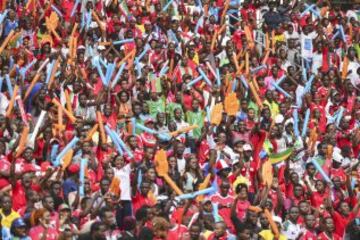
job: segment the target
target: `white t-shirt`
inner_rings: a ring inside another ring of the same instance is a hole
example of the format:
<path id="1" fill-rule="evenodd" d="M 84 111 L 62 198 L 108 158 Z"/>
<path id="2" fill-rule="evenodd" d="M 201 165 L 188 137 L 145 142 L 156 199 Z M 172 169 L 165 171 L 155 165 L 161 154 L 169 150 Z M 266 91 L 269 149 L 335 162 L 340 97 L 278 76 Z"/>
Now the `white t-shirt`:
<path id="1" fill-rule="evenodd" d="M 120 199 L 123 200 L 131 200 L 131 187 L 130 182 L 131 166 L 129 163 L 122 168 L 121 169 L 113 168 L 114 172 L 114 176 L 118 178 L 120 181 L 120 188 L 121 194 Z"/>
<path id="2" fill-rule="evenodd" d="M 348 70 L 349 72 L 351 69 L 351 73 L 347 75 L 346 79 L 347 78 L 350 79 L 351 83 L 355 86 L 359 85 L 360 83 L 360 77 L 358 73 L 357 75 L 357 69 L 360 68 L 360 64 L 358 62 L 354 61 L 349 61 Z M 342 61 L 340 68 L 342 71 L 343 63 Z"/>
<path id="3" fill-rule="evenodd" d="M 313 56 L 313 39 L 315 39 L 317 35 L 315 32 L 312 32 L 307 35 L 306 35 L 302 33 L 301 36 L 301 53 L 303 58 L 312 58 Z"/>

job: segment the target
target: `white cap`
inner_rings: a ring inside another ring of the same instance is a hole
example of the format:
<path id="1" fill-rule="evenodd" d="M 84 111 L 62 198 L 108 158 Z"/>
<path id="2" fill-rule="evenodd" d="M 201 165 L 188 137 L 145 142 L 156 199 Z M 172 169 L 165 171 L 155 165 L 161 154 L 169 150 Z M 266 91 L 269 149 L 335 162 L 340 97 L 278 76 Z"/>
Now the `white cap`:
<path id="1" fill-rule="evenodd" d="M 252 151 L 252 148 L 250 144 L 244 144 L 243 146 L 243 150 L 246 151 Z"/>

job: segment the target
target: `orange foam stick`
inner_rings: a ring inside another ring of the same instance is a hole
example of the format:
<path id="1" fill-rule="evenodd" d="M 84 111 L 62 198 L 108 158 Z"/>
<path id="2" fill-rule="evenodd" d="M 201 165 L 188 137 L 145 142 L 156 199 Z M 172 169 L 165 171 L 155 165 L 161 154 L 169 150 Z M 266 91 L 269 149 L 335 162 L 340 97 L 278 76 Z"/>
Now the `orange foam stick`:
<path id="1" fill-rule="evenodd" d="M 215 31 L 215 32 L 212 38 L 211 45 L 211 50 L 212 52 L 215 46 L 216 40 L 219 34 L 220 34 L 226 29 L 226 25 L 224 24 L 219 30 Z"/>
<path id="2" fill-rule="evenodd" d="M 265 38 L 265 50 L 269 50 L 270 46 L 269 36 L 268 33 L 266 33 Z"/>
<path id="3" fill-rule="evenodd" d="M 352 45 L 353 33 L 353 27 L 351 23 L 349 25 L 349 40 Z"/>
<path id="4" fill-rule="evenodd" d="M 249 54 L 247 51 L 245 54 L 245 74 L 248 75 L 249 73 Z"/>
<path id="5" fill-rule="evenodd" d="M 272 30 L 271 35 L 271 48 L 273 53 L 275 53 L 275 32 L 276 31 Z"/>
<path id="6" fill-rule="evenodd" d="M 25 7 L 26 11 L 30 6 L 30 5 L 33 1 L 34 0 L 29 0 L 26 5 Z"/>
<path id="7" fill-rule="evenodd" d="M 267 208 L 266 210 L 265 208 L 264 213 L 265 215 L 268 220 L 272 231 L 276 239 L 280 238 L 279 237 L 279 233 L 280 234 L 277 226 L 275 222 L 273 221 L 272 216 Z"/>
<path id="8" fill-rule="evenodd" d="M 115 196 L 119 196 L 120 194 L 120 181 L 117 177 L 113 177 L 113 178 L 109 187 L 109 192 L 115 195 Z"/>
<path id="9" fill-rule="evenodd" d="M 48 88 L 51 88 L 53 82 L 55 77 L 55 74 L 60 64 L 60 58 L 57 58 L 57 59 L 54 64 L 54 65 L 50 74 L 50 78 L 48 84 Z"/>
<path id="10" fill-rule="evenodd" d="M 267 50 L 263 60 L 262 59 L 262 64 L 266 64 L 267 61 L 269 57 L 270 52 L 271 51 Z"/>
<path id="11" fill-rule="evenodd" d="M 269 161 L 265 161 L 262 166 L 261 173 L 263 181 L 263 183 L 267 185 L 269 187 L 271 187 L 273 179 L 272 166 L 271 162 Z"/>
<path id="12" fill-rule="evenodd" d="M 188 132 L 197 128 L 198 128 L 198 125 L 190 125 L 192 126 L 185 127 L 170 133 L 170 134 L 172 137 L 176 137 L 178 135 L 183 133 Z"/>
<path id="13" fill-rule="evenodd" d="M 229 7 L 230 0 L 226 0 L 223 10 L 221 17 L 221 24 L 225 23 L 224 22 L 224 18 L 225 20 L 226 13 Z"/>
<path id="14" fill-rule="evenodd" d="M 348 73 L 348 69 L 349 61 L 347 57 L 345 57 L 343 62 L 342 71 L 342 78 L 343 80 L 346 79 Z"/>
<path id="15" fill-rule="evenodd" d="M 237 72 L 241 71 L 240 70 L 239 64 L 237 59 L 236 56 L 235 52 L 233 52 L 232 58 L 234 62 L 236 69 Z"/>
<path id="16" fill-rule="evenodd" d="M 65 155 L 63 158 L 62 169 L 63 170 L 64 170 L 71 164 L 74 151 L 73 149 L 70 149 Z"/>
<path id="17" fill-rule="evenodd" d="M 255 88 L 255 89 L 258 93 L 260 90 L 258 83 L 256 79 L 256 76 L 254 76 L 253 79 L 253 84 Z"/>
<path id="18" fill-rule="evenodd" d="M 213 124 L 217 126 L 221 123 L 223 110 L 223 105 L 220 103 L 217 104 L 216 103 L 212 110 L 211 114 L 210 119 L 211 124 Z"/>
<path id="19" fill-rule="evenodd" d="M 207 188 L 209 185 L 211 178 L 211 174 L 208 174 L 202 183 L 199 184 L 199 186 L 198 190 L 202 190 Z M 196 197 L 196 201 L 199 202 L 200 202 L 204 199 L 204 195 L 200 195 Z"/>
<path id="20" fill-rule="evenodd" d="M 99 124 L 96 124 L 88 131 L 87 136 L 85 139 L 85 141 L 89 141 L 93 138 L 92 137 L 97 130 L 98 130 Z"/>
<path id="21" fill-rule="evenodd" d="M 128 59 L 133 58 L 136 53 L 136 49 L 134 49 L 130 52 L 119 62 L 117 67 L 120 67 L 123 63 L 127 61 Z"/>
<path id="22" fill-rule="evenodd" d="M 72 30 L 71 35 L 72 36 L 74 36 L 76 29 L 77 31 L 78 23 L 75 23 Z"/>
<path id="23" fill-rule="evenodd" d="M 56 31 L 55 29 L 51 29 L 51 33 L 54 35 L 57 40 L 61 40 L 62 39 Z"/>
<path id="24" fill-rule="evenodd" d="M 74 37 L 73 40 L 73 47 L 71 55 L 72 53 L 72 56 L 70 57 L 75 58 L 77 49 L 78 37 Z"/>
<path id="25" fill-rule="evenodd" d="M 95 20 L 98 24 L 102 32 L 105 32 L 105 29 L 103 23 L 98 16 L 95 11 L 92 11 L 92 16 L 93 16 Z"/>
<path id="26" fill-rule="evenodd" d="M 252 206 L 252 205 L 248 207 L 248 211 L 249 209 L 250 211 L 258 213 L 262 211 L 262 208 L 261 208 L 257 206 Z"/>
<path id="27" fill-rule="evenodd" d="M 328 9 L 328 7 L 326 6 L 324 7 L 322 7 L 320 13 L 321 17 L 324 17 L 325 16 Z"/>
<path id="28" fill-rule="evenodd" d="M 26 125 L 23 129 L 19 142 L 18 148 L 15 156 L 16 158 L 20 156 L 25 149 L 27 142 L 27 140 L 30 128 L 27 126 Z"/>
<path id="29" fill-rule="evenodd" d="M 67 116 L 72 123 L 75 123 L 76 121 L 76 119 L 72 113 L 71 113 L 63 107 L 57 99 L 53 99 L 52 102 L 55 106 L 60 107 L 61 107 L 63 111 Z"/>
<path id="30" fill-rule="evenodd" d="M 162 176 L 169 186 L 174 190 L 177 195 L 182 195 L 183 193 L 182 191 L 176 184 L 169 176 L 170 175 L 165 174 L 167 175 L 164 175 Z"/>
<path id="31" fill-rule="evenodd" d="M 255 99 L 255 101 L 258 106 L 258 107 L 263 108 L 263 105 L 258 95 L 254 86 L 252 82 L 249 82 L 248 84 L 251 92 L 253 95 Z"/>
<path id="32" fill-rule="evenodd" d="M 7 37 L 4 39 L 0 47 L 0 55 L 6 47 L 10 40 L 13 36 L 15 34 L 14 30 L 11 30 Z"/>
<path id="33" fill-rule="evenodd" d="M 29 87 L 28 87 L 24 97 L 24 102 L 27 99 L 31 92 L 33 88 L 37 82 L 40 78 L 40 73 L 36 73 L 36 74 L 33 79 Z"/>
<path id="34" fill-rule="evenodd" d="M 58 124 L 60 127 L 63 126 L 63 111 L 61 107 L 58 107 Z M 59 129 L 59 135 L 61 135 L 61 129 Z"/>
<path id="35" fill-rule="evenodd" d="M 15 85 L 13 92 L 13 94 L 9 103 L 8 108 L 6 112 L 6 116 L 9 117 L 11 115 L 14 105 L 18 90 L 19 86 L 18 88 L 18 85 Z"/>
<path id="36" fill-rule="evenodd" d="M 249 26 L 245 26 L 244 29 L 245 34 L 248 44 L 249 42 L 249 47 L 252 48 L 254 47 L 254 43 L 251 32 Z"/>
<path id="37" fill-rule="evenodd" d="M 102 143 L 106 143 L 107 141 L 105 133 L 103 121 L 101 112 L 99 111 L 97 111 L 97 118 L 99 126 L 100 134 L 101 139 Z"/>
<path id="38" fill-rule="evenodd" d="M 73 116 L 72 106 L 69 93 L 68 90 L 65 90 L 64 92 L 65 94 L 66 104 L 66 108 Z"/>

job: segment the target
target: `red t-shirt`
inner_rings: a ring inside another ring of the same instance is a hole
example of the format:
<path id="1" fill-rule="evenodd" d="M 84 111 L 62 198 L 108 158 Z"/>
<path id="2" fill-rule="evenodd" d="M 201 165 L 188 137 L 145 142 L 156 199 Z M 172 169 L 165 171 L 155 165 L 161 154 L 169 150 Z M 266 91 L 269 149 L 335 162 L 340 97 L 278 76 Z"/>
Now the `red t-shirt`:
<path id="1" fill-rule="evenodd" d="M 329 240 L 330 238 L 323 232 L 319 234 L 317 238 L 317 240 Z M 332 240 L 341 240 L 342 238 L 340 236 L 335 233 L 333 233 L 332 236 Z"/>
<path id="2" fill-rule="evenodd" d="M 340 236 L 343 236 L 347 225 L 348 225 L 348 223 L 352 221 L 356 216 L 355 214 L 351 212 L 348 216 L 344 216 L 339 213 L 336 211 L 335 211 L 332 217 L 333 217 L 335 228 L 335 233 Z"/>
<path id="3" fill-rule="evenodd" d="M 247 209 L 248 209 L 251 204 L 250 203 L 248 200 L 242 201 L 243 200 L 239 200 L 236 207 L 237 217 L 241 220 L 243 220 L 245 218 Z"/>
<path id="4" fill-rule="evenodd" d="M 234 201 L 234 197 L 229 195 L 228 195 L 225 197 L 222 196 L 218 193 L 216 193 L 216 194 L 210 197 L 210 199 L 212 203 L 222 205 L 223 207 L 218 210 L 219 215 L 221 216 L 228 227 L 233 232 L 235 230 L 231 220 L 231 205 Z"/>
<path id="5" fill-rule="evenodd" d="M 152 206 L 154 205 L 154 202 L 149 198 L 144 196 L 139 192 L 137 192 L 135 196 L 132 198 L 132 202 L 134 213 L 143 206 L 145 205 Z"/>
<path id="6" fill-rule="evenodd" d="M 187 227 L 183 225 L 176 224 L 176 226 L 168 231 L 167 238 L 167 240 L 173 240 L 178 239 L 180 240 L 185 239 L 189 232 Z"/>
<path id="7" fill-rule="evenodd" d="M 43 239 L 43 236 L 45 229 L 43 226 L 34 226 L 36 227 L 32 227 L 29 232 L 29 235 L 32 240 L 39 240 Z M 58 233 L 56 229 L 50 227 L 50 228 L 47 229 L 46 239 L 49 240 L 56 240 L 58 237 Z"/>

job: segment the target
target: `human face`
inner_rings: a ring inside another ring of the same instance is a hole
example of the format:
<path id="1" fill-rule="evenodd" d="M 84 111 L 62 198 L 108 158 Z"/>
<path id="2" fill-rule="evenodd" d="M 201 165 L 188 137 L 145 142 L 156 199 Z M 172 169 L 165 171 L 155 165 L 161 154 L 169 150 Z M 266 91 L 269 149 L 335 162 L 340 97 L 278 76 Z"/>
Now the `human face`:
<path id="1" fill-rule="evenodd" d="M 10 198 L 11 197 L 5 196 L 2 198 L 1 205 L 2 209 L 7 212 L 7 211 L 11 211 L 12 207 L 12 202 Z"/>
<path id="2" fill-rule="evenodd" d="M 46 197 L 44 200 L 44 206 L 47 210 L 52 211 L 54 210 L 54 201 L 52 197 Z"/>
<path id="3" fill-rule="evenodd" d="M 350 212 L 350 208 L 348 203 L 346 202 L 341 202 L 340 207 L 339 206 L 340 211 L 344 216 L 348 216 Z"/>
<path id="4" fill-rule="evenodd" d="M 117 156 L 115 159 L 114 164 L 117 169 L 121 169 L 125 164 L 124 160 L 122 156 Z"/>
<path id="5" fill-rule="evenodd" d="M 148 193 L 150 189 L 150 185 L 147 183 L 142 183 L 140 187 L 141 194 L 144 196 L 146 196 Z"/>
<path id="6" fill-rule="evenodd" d="M 154 168 L 150 168 L 149 170 L 148 168 L 147 175 L 148 179 L 151 181 L 155 181 L 156 179 L 156 175 L 155 170 Z"/>
<path id="7" fill-rule="evenodd" d="M 222 182 L 222 184 L 220 186 L 220 192 L 222 196 L 227 196 L 228 193 L 230 188 L 230 184 L 226 182 Z"/>
<path id="8" fill-rule="evenodd" d="M 333 219 L 329 217 L 325 219 L 325 223 L 326 231 L 331 232 L 333 232 L 335 228 L 334 225 Z"/>
<path id="9" fill-rule="evenodd" d="M 115 218 L 113 213 L 111 211 L 107 211 L 104 215 L 104 217 L 103 221 L 108 227 L 113 226 L 115 222 Z"/>
<path id="10" fill-rule="evenodd" d="M 190 229 L 190 234 L 191 240 L 198 240 L 200 236 L 200 228 L 198 226 L 194 225 L 192 225 Z"/>
<path id="11" fill-rule="evenodd" d="M 316 220 L 314 215 L 308 214 L 310 215 L 306 215 L 305 218 L 305 222 L 306 228 L 311 229 L 313 229 L 315 225 Z"/>
<path id="12" fill-rule="evenodd" d="M 221 223 L 216 223 L 214 229 L 214 230 L 216 237 L 220 237 L 224 235 L 225 233 L 225 228 L 224 223 L 220 222 Z"/>
<path id="13" fill-rule="evenodd" d="M 51 216 L 49 211 L 45 211 L 42 218 L 40 220 L 42 223 L 48 225 L 50 222 Z"/>
<path id="14" fill-rule="evenodd" d="M 289 216 L 292 221 L 296 221 L 299 216 L 299 211 L 298 207 L 293 207 L 290 209 Z"/>
<path id="15" fill-rule="evenodd" d="M 299 209 L 301 214 L 303 215 L 309 213 L 310 207 L 309 208 L 309 203 L 305 202 L 301 202 L 299 205 Z"/>

